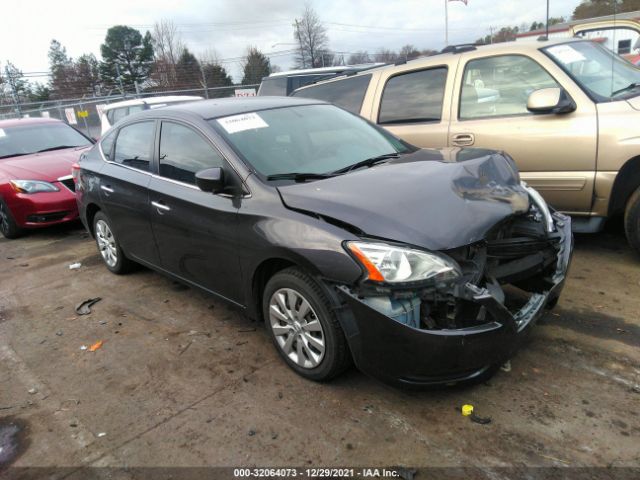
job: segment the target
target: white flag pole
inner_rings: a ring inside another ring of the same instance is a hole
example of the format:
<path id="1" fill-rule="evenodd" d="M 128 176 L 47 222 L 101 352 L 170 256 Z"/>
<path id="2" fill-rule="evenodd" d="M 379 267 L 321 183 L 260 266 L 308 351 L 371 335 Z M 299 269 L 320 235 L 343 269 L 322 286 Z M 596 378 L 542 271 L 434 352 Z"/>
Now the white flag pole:
<path id="1" fill-rule="evenodd" d="M 448 39 L 448 1 L 450 0 L 444 0 L 445 6 L 445 46 L 446 48 L 449 44 Z"/>

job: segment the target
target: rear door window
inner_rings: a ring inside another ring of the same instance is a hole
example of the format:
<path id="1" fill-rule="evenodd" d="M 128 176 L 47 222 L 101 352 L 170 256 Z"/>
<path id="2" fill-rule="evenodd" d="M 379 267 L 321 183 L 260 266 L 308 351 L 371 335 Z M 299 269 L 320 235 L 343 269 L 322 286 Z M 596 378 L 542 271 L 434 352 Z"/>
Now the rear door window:
<path id="1" fill-rule="evenodd" d="M 437 122 L 441 120 L 445 87 L 447 76 L 447 69 L 443 67 L 401 74 L 391 77 L 385 85 L 381 101 L 378 124 L 392 124 L 430 122 Z"/>
<path id="2" fill-rule="evenodd" d="M 150 166 L 153 148 L 155 133 L 155 121 L 146 121 L 124 126 L 119 131 L 116 142 L 113 161 L 123 165 L 145 171 L 150 171 Z"/>
<path id="3" fill-rule="evenodd" d="M 332 103 L 345 109 L 353 113 L 359 114 L 362 107 L 363 100 L 371 79 L 371 75 L 360 75 L 323 84 L 320 84 L 302 89 L 293 93 L 292 96 L 316 99 Z"/>
<path id="4" fill-rule="evenodd" d="M 202 136 L 192 129 L 184 125 L 171 122 L 163 122 L 161 127 L 160 146 L 160 168 L 159 173 L 163 177 L 190 184 L 195 186 L 195 173 L 210 168 L 224 166 L 224 161 L 222 157 Z"/>

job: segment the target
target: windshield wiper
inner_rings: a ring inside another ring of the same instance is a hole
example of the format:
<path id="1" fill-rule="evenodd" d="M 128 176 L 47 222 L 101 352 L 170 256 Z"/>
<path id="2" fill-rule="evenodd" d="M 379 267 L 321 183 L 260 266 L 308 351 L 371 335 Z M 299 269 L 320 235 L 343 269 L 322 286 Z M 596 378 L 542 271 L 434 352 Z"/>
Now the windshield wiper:
<path id="1" fill-rule="evenodd" d="M 640 83 L 636 82 L 633 82 L 625 87 L 616 91 L 612 92 L 611 97 L 613 97 L 617 95 L 634 89 L 640 87 Z"/>
<path id="2" fill-rule="evenodd" d="M 399 153 L 389 153 L 365 159 L 349 166 L 342 168 L 330 173 L 337 174 L 346 173 L 359 168 L 364 167 L 370 167 L 376 164 L 392 158 L 399 158 Z"/>
<path id="3" fill-rule="evenodd" d="M 307 180 L 325 179 L 334 176 L 333 174 L 309 173 L 301 173 L 293 172 L 291 173 L 287 173 L 275 174 L 267 176 L 267 180 L 287 180 L 291 179 L 297 182 L 303 182 Z"/>
<path id="4" fill-rule="evenodd" d="M 56 146 L 43 149 L 39 150 L 33 153 L 40 153 L 57 150 L 62 149 L 72 148 L 79 147 L 79 145 L 58 145 L 60 146 Z"/>

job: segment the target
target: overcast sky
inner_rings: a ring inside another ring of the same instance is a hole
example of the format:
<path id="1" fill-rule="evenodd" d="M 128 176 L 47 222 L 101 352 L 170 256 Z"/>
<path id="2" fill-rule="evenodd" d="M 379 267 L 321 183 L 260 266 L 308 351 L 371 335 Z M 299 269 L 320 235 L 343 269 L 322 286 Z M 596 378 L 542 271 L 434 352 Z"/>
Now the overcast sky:
<path id="1" fill-rule="evenodd" d="M 100 59 L 100 47 L 109 26 L 120 24 L 132 26 L 142 31 L 152 28 L 154 22 L 163 18 L 172 20 L 177 26 L 187 46 L 197 55 L 214 49 L 220 59 L 225 59 L 225 66 L 238 82 L 240 78 L 240 62 L 233 59 L 243 55 L 248 45 L 254 45 L 271 57 L 271 61 L 285 70 L 293 66 L 293 55 L 276 54 L 292 48 L 293 36 L 292 22 L 302 11 L 304 4 L 299 0 L 112 0 L 100 2 L 81 0 L 25 0 L 5 3 L 0 21 L 0 62 L 3 66 L 8 59 L 25 72 L 42 72 L 48 70 L 47 50 L 52 37 L 59 40 L 73 58 L 85 53 L 93 53 Z M 310 0 L 326 27 L 332 50 L 348 52 L 367 50 L 372 53 L 382 47 L 396 50 L 408 42 L 419 48 L 441 49 L 444 45 L 444 0 Z M 469 43 L 489 33 L 489 27 L 498 28 L 545 20 L 545 4 L 544 0 L 468 0 L 468 6 L 458 0 L 449 3 L 449 43 Z M 551 16 L 570 15 L 580 0 L 551 0 Z M 46 81 L 46 76 L 35 80 Z"/>

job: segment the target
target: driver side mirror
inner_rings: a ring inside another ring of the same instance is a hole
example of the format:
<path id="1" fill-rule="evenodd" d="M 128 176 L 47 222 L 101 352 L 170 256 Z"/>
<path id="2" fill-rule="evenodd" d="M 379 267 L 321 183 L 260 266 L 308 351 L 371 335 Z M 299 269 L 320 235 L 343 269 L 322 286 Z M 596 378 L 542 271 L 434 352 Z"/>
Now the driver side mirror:
<path id="1" fill-rule="evenodd" d="M 207 192 L 217 193 L 223 190 L 225 185 L 224 178 L 224 172 L 221 166 L 198 171 L 195 176 L 196 185 L 201 190 Z"/>
<path id="2" fill-rule="evenodd" d="M 558 114 L 574 112 L 576 108 L 576 104 L 562 88 L 555 87 L 551 88 L 545 88 L 533 91 L 528 97 L 527 108 L 530 112 L 537 114 L 546 114 L 551 113 Z"/>

